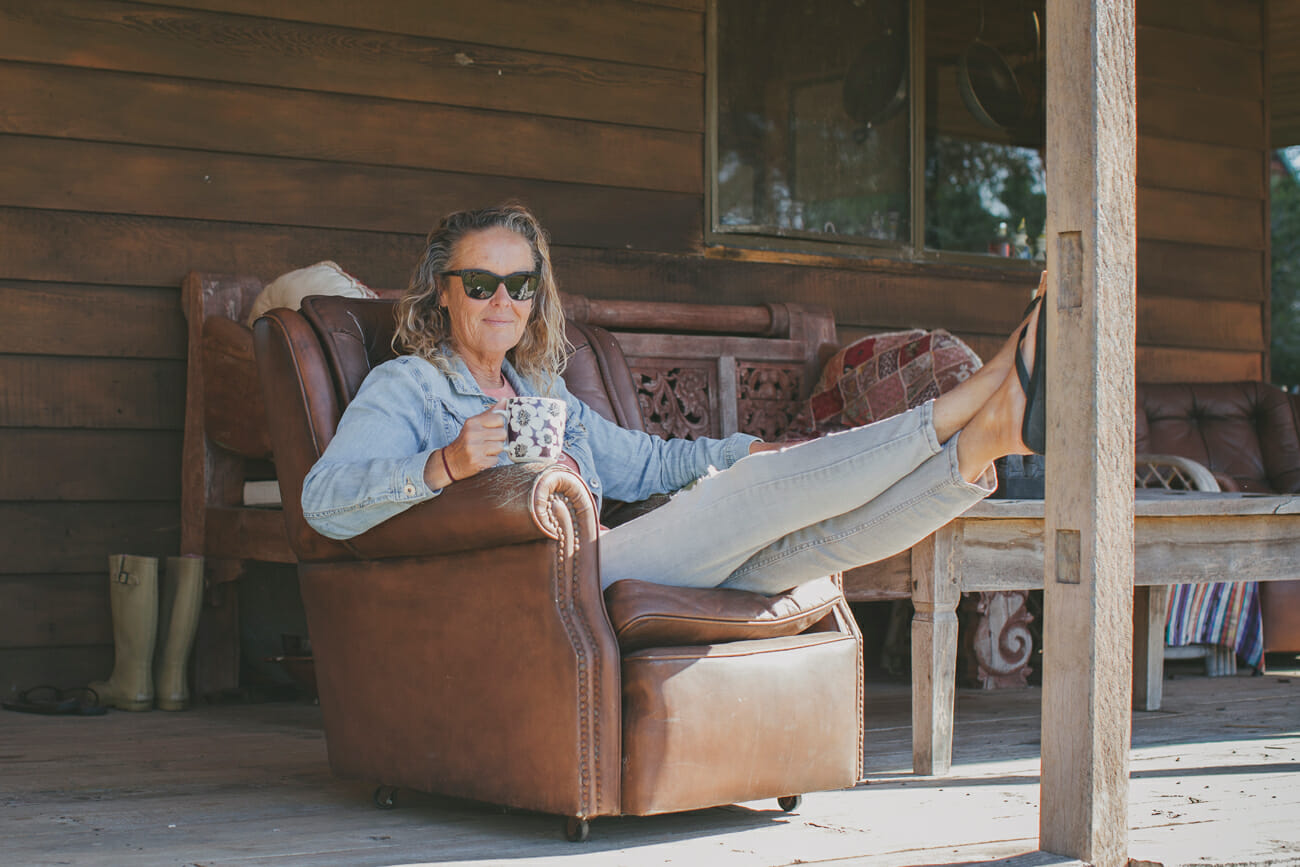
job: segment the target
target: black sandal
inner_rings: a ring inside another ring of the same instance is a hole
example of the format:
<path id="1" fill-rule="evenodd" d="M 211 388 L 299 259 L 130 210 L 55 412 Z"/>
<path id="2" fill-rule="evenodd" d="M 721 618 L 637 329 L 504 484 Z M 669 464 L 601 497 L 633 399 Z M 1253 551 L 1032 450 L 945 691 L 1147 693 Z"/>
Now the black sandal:
<path id="1" fill-rule="evenodd" d="M 46 715 L 76 715 L 89 716 L 106 714 L 107 708 L 99 703 L 99 695 L 90 687 L 81 687 L 62 689 L 49 685 L 39 685 L 20 692 L 16 701 L 6 701 L 0 704 L 5 710 Z"/>
<path id="2" fill-rule="evenodd" d="M 1023 328 L 1017 343 L 1015 361 L 1019 381 L 1026 397 L 1021 436 L 1024 443 L 1034 454 L 1043 455 L 1045 450 L 1046 322 L 1044 312 L 1040 308 L 1036 328 L 1035 356 L 1032 371 L 1027 369 L 1023 360 L 1021 348 L 1029 326 Z M 1029 310 L 1042 301 L 1043 295 L 1037 295 L 1030 303 Z"/>

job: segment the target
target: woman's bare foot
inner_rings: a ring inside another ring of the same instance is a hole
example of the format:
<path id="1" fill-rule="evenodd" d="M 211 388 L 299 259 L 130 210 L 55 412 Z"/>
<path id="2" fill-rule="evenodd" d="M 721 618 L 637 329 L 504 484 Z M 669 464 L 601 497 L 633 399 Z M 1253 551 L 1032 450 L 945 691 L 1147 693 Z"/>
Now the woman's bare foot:
<path id="1" fill-rule="evenodd" d="M 962 435 L 957 444 L 958 467 L 964 479 L 973 482 L 978 480 L 994 460 L 1009 454 L 1030 454 L 1035 453 L 1023 442 L 1022 431 L 1027 398 L 1017 370 L 1013 364 L 995 391 L 962 430 Z M 1037 323 L 1042 307 L 1039 303 L 1016 332 L 1012 340 L 1013 362 L 1016 342 L 1022 334 L 1019 351 L 1026 370 L 1032 370 L 1037 348 Z"/>
<path id="2" fill-rule="evenodd" d="M 1015 354 L 1022 334 L 1028 326 L 1031 332 L 1037 323 L 1036 317 L 1042 303 L 1035 303 L 1028 311 L 1024 318 L 1011 333 L 995 355 L 970 377 L 955 388 L 936 399 L 934 407 L 934 424 L 940 442 L 944 442 L 959 430 L 963 430 L 1003 384 L 1008 375 L 1015 375 Z M 1039 298 L 1045 290 L 1046 271 L 1044 272 L 1033 298 Z M 1032 349 L 1027 360 L 1032 370 Z"/>

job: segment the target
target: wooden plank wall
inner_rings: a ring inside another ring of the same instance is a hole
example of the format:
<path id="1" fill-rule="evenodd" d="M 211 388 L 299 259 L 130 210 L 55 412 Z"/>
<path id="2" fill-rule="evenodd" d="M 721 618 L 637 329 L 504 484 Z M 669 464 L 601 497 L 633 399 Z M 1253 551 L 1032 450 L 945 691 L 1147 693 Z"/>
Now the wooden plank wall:
<path id="1" fill-rule="evenodd" d="M 1138 375 L 1148 381 L 1257 379 L 1263 376 L 1268 324 L 1268 130 L 1263 48 L 1263 3 L 1258 0 L 1138 0 L 1137 11 L 1138 235 Z"/>
<path id="2" fill-rule="evenodd" d="M 705 0 L 373 0 L 169 0 L 0 0 L 0 306 L 0 584 L 0 695 L 43 681 L 72 686 L 108 672 L 112 654 L 104 568 L 108 553 L 175 553 L 185 350 L 178 286 L 189 269 L 274 274 L 330 257 L 375 286 L 402 286 L 430 225 L 446 210 L 514 197 L 531 204 L 551 230 L 562 286 L 592 296 L 717 303 L 798 300 L 832 306 L 847 336 L 883 328 L 944 326 L 989 352 L 1017 315 L 1035 278 L 1024 272 L 704 248 Z M 1148 379 L 1257 377 L 1264 343 L 1264 124 L 1259 3 L 1254 0 L 1140 0 L 1140 375 Z"/>

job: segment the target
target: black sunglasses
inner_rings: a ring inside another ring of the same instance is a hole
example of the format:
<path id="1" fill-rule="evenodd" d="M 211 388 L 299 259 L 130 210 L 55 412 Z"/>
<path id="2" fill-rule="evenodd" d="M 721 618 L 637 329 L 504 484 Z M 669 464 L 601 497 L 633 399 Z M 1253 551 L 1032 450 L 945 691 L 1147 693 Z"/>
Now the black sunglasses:
<path id="1" fill-rule="evenodd" d="M 515 272 L 508 275 L 499 275 L 493 272 L 479 269 L 461 269 L 441 272 L 441 276 L 456 276 L 460 277 L 466 295 L 477 300 L 488 300 L 495 294 L 499 285 L 504 284 L 510 298 L 516 301 L 526 301 L 534 297 L 539 274 L 535 271 L 525 271 Z"/>

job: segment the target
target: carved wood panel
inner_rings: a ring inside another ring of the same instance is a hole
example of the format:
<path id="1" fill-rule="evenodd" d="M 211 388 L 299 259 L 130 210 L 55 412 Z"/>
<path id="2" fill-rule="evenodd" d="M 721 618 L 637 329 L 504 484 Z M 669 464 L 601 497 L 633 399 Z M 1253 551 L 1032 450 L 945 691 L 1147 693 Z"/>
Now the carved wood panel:
<path id="1" fill-rule="evenodd" d="M 1028 590 L 974 592 L 964 594 L 959 607 L 959 616 L 965 633 L 968 673 L 984 689 L 1026 686 L 1031 670 L 1029 663 L 1035 645 L 1030 625 L 1034 618 L 1027 608 Z"/>
<path id="2" fill-rule="evenodd" d="M 720 436 L 720 424 L 716 409 L 719 391 L 715 364 L 707 362 L 665 359 L 629 359 L 629 365 L 637 392 L 637 398 L 647 432 L 667 438 L 674 437 L 693 439 L 703 436 Z"/>
<path id="3" fill-rule="evenodd" d="M 808 427 L 806 416 L 806 401 L 800 399 L 804 391 L 801 370 L 797 367 L 782 364 L 742 361 L 737 363 L 738 429 L 769 441 L 778 441 L 789 431 L 796 431 Z"/>

